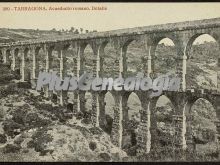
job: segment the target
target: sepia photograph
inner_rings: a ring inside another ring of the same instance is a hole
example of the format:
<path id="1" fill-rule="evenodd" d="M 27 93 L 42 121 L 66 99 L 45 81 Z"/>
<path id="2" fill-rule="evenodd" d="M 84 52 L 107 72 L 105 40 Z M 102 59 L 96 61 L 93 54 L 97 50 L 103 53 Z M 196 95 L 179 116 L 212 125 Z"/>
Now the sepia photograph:
<path id="1" fill-rule="evenodd" d="M 22 2 L 0 2 L 0 162 L 208 162 L 220 162 L 220 2 L 204 3 L 199 2 L 169 3 L 136 3 L 72 2 Z"/>

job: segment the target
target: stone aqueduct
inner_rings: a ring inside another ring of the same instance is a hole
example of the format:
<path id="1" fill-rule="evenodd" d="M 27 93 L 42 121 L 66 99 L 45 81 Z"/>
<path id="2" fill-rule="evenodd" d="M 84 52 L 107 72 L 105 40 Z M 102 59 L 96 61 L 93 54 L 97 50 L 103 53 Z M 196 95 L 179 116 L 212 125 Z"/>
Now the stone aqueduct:
<path id="1" fill-rule="evenodd" d="M 38 61 L 45 60 L 45 72 L 51 69 L 51 54 L 52 50 L 58 50 L 60 65 L 59 69 L 61 78 L 65 76 L 67 67 L 65 52 L 71 44 L 75 49 L 73 56 L 75 65 L 72 66 L 73 74 L 79 77 L 85 68 L 84 51 L 87 45 L 90 45 L 93 51 L 93 70 L 94 76 L 103 77 L 102 61 L 106 44 L 111 44 L 114 48 L 116 53 L 115 55 L 117 59 L 113 68 L 115 72 L 119 75 L 125 76 L 127 71 L 126 58 L 126 51 L 129 44 L 133 41 L 141 41 L 145 43 L 145 51 L 143 63 L 144 67 L 143 71 L 146 76 L 152 76 L 154 65 L 154 60 L 155 50 L 159 41 L 165 38 L 169 38 L 174 42 L 176 49 L 176 57 L 172 57 L 176 59 L 176 73 L 181 79 L 181 89 L 177 92 L 172 92 L 164 91 L 161 95 L 166 95 L 172 103 L 175 115 L 173 117 L 175 124 L 175 144 L 184 150 L 191 144 L 192 140 L 190 125 L 190 111 L 194 102 L 200 98 L 204 98 L 212 104 L 216 111 L 217 118 L 220 120 L 220 67 L 219 63 L 217 69 L 218 76 L 217 89 L 188 89 L 186 86 L 186 67 L 190 49 L 194 40 L 199 36 L 203 34 L 210 34 L 217 42 L 220 46 L 220 18 L 210 19 L 151 26 L 92 33 L 82 34 L 71 36 L 63 36 L 53 39 L 37 39 L 17 42 L 6 44 L 2 44 L 0 48 L 4 63 L 9 62 L 9 55 L 11 58 L 11 69 L 20 68 L 21 81 L 29 81 L 27 75 L 28 70 L 24 68 L 27 63 L 31 63 L 30 80 L 36 80 L 39 72 Z M 154 146 L 157 142 L 157 134 L 156 132 L 157 124 L 155 116 L 155 109 L 157 101 L 159 97 L 149 98 L 151 91 L 110 91 L 114 98 L 115 104 L 113 108 L 114 112 L 114 116 L 111 135 L 112 143 L 122 148 L 123 139 L 122 137 L 125 133 L 128 120 L 128 112 L 127 101 L 129 96 L 132 92 L 136 93 L 140 100 L 142 109 L 140 111 L 141 120 L 138 129 L 137 137 L 138 153 L 148 153 Z M 101 127 L 104 121 L 105 109 L 105 104 L 104 99 L 107 91 L 92 92 L 92 121 L 95 126 Z M 85 92 L 79 91 L 75 91 L 74 98 L 74 110 L 81 111 L 85 111 L 85 99 L 84 101 Z M 59 95 L 59 104 L 63 105 L 67 104 L 66 100 L 66 92 L 62 91 Z M 39 59 L 38 54 L 40 49 L 44 51 L 45 59 Z M 217 139 L 220 134 L 220 123 L 216 122 L 217 131 L 216 135 Z M 50 98 L 50 93 L 45 86 L 45 96 Z M 28 51 L 31 56 L 27 57 Z"/>

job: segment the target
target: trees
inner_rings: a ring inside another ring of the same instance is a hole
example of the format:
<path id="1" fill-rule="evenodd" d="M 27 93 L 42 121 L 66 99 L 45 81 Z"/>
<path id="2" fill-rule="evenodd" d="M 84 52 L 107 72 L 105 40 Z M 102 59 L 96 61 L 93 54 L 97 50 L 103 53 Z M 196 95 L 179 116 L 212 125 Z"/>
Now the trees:
<path id="1" fill-rule="evenodd" d="M 74 32 L 74 34 L 79 34 L 79 30 L 77 28 Z"/>
<path id="2" fill-rule="evenodd" d="M 80 28 L 80 32 L 82 35 L 83 31 L 83 28 Z"/>
<path id="3" fill-rule="evenodd" d="M 70 32 L 72 32 L 73 33 L 75 29 L 74 27 L 71 27 L 69 31 Z"/>
<path id="4" fill-rule="evenodd" d="M 56 29 L 54 28 L 50 31 L 56 32 Z"/>

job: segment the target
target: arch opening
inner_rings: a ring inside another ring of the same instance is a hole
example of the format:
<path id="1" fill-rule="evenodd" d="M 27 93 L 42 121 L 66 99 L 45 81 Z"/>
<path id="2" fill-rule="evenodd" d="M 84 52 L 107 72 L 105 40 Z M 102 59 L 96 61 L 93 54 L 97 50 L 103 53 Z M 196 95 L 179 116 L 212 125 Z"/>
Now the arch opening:
<path id="1" fill-rule="evenodd" d="M 203 98 L 199 98 L 191 105 L 190 114 L 189 113 L 191 120 L 189 124 L 188 122 L 188 126 L 191 130 L 191 132 L 189 132 L 189 136 L 191 133 L 192 139 L 193 147 L 196 152 L 200 154 L 202 154 L 209 155 L 214 153 L 217 151 L 216 136 L 216 127 L 215 122 L 217 119 L 215 110 L 211 103 L 207 100 Z"/>
<path id="2" fill-rule="evenodd" d="M 115 106 L 115 101 L 113 95 L 109 92 L 108 91 L 105 95 L 104 100 L 105 106 L 104 111 L 105 109 L 105 120 L 103 128 L 103 130 L 109 134 L 111 134 L 112 130 L 113 121 L 114 117 L 114 111 L 113 107 Z"/>
<path id="3" fill-rule="evenodd" d="M 217 64 L 219 56 L 219 46 L 215 39 L 210 35 L 208 34 L 197 34 L 190 39 L 186 49 L 186 54 L 188 58 L 187 62 L 186 87 L 189 89 L 193 89 L 198 88 L 202 89 L 207 88 L 216 88 L 217 86 Z"/>
<path id="4" fill-rule="evenodd" d="M 41 47 L 37 47 L 35 51 L 36 64 L 36 68 L 38 69 L 36 77 L 37 75 L 38 77 L 38 72 L 43 71 L 44 71 L 46 67 L 45 60 L 45 53 L 43 48 Z"/>
<path id="5" fill-rule="evenodd" d="M 94 67 L 96 67 L 96 58 L 94 54 L 94 52 L 91 46 L 89 45 L 91 44 L 86 44 L 85 48 L 84 48 L 82 57 L 80 58 L 82 58 L 83 72 L 93 73 L 94 71 Z"/>
<path id="6" fill-rule="evenodd" d="M 113 78 L 118 76 L 118 73 L 119 69 L 116 64 L 116 58 L 117 60 L 116 53 L 117 53 L 115 49 L 111 43 L 104 43 L 103 47 L 100 48 L 100 70 L 101 76 L 107 78 L 111 77 Z"/>
<path id="7" fill-rule="evenodd" d="M 156 117 L 151 119 L 152 120 L 156 120 L 151 122 L 151 123 L 155 123 L 155 129 L 157 129 L 157 140 L 158 144 L 158 148 L 169 148 L 173 143 L 174 136 L 175 132 L 175 128 L 173 123 L 173 119 L 174 109 L 173 105 L 171 101 L 167 96 L 163 95 L 159 97 L 156 103 L 155 112 L 156 113 L 152 116 Z"/>
<path id="8" fill-rule="evenodd" d="M 15 61 L 15 73 L 20 76 L 21 76 L 20 66 L 21 60 L 19 54 L 19 50 L 17 47 L 14 51 Z"/>
<path id="9" fill-rule="evenodd" d="M 12 61 L 12 57 L 11 50 L 9 49 L 7 50 L 6 51 L 6 61 L 9 65 L 11 69 Z"/>
<path id="10" fill-rule="evenodd" d="M 23 54 L 24 52 L 24 59 L 25 63 L 24 67 L 25 65 L 24 72 L 24 79 L 25 81 L 29 81 L 31 80 L 31 76 L 32 72 L 31 74 L 32 66 L 32 57 L 31 52 L 29 48 L 25 48 Z"/>
<path id="11" fill-rule="evenodd" d="M 137 76 L 137 75 L 140 71 L 142 74 L 144 71 L 142 58 L 145 56 L 146 56 L 145 43 L 144 41 L 140 40 L 133 40 L 129 42 L 124 46 L 124 56 L 126 65 L 125 66 L 126 77 Z"/>
<path id="12" fill-rule="evenodd" d="M 3 63 L 3 54 L 1 49 L 0 52 L 0 63 Z"/>
<path id="13" fill-rule="evenodd" d="M 152 58 L 153 60 L 152 65 L 153 69 L 152 69 L 155 74 L 156 78 L 157 77 L 163 74 L 174 75 L 175 73 L 176 64 L 175 59 L 177 53 L 176 48 L 174 43 L 172 39 L 165 37 L 167 38 L 162 38 L 156 45 L 154 55 Z"/>
<path id="14" fill-rule="evenodd" d="M 59 51 L 54 48 L 56 47 L 51 47 L 51 49 L 49 51 L 49 59 L 50 65 L 51 63 L 50 69 L 54 71 L 57 71 L 57 75 L 61 76 L 60 75 L 60 59 L 59 54 L 60 56 L 59 52 L 60 53 Z"/>
<path id="15" fill-rule="evenodd" d="M 92 111 L 92 100 L 93 102 L 92 98 L 92 94 L 89 92 L 85 92 L 85 102 L 86 100 L 85 105 L 85 111 L 90 112 Z"/>
<path id="16" fill-rule="evenodd" d="M 132 156 L 136 155 L 135 147 L 137 144 L 137 136 L 138 126 L 140 122 L 140 113 L 139 113 L 142 108 L 140 99 L 139 99 L 138 95 L 133 92 L 128 96 L 127 100 L 126 105 L 127 103 L 127 109 L 124 109 L 124 119 L 122 119 L 127 121 L 124 129 L 124 134 L 122 142 L 122 148 L 126 151 L 128 155 Z M 126 106 L 122 107 L 125 108 L 126 108 Z"/>

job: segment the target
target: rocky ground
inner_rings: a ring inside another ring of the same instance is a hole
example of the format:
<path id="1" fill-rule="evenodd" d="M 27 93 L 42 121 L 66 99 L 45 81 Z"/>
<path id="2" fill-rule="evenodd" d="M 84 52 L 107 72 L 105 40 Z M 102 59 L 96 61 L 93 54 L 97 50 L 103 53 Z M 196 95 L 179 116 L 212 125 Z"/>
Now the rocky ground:
<path id="1" fill-rule="evenodd" d="M 58 107 L 54 107 L 54 108 L 33 91 L 25 90 L 22 94 L 21 90 L 18 94 L 9 95 L 6 97 L 0 99 L 1 105 L 1 115 L 0 146 L 0 161 L 121 161 L 127 157 L 126 153 L 113 145 L 110 140 L 110 136 L 99 128 L 93 127 L 89 121 L 85 122 L 79 115 L 67 120 L 60 112 Z"/>

